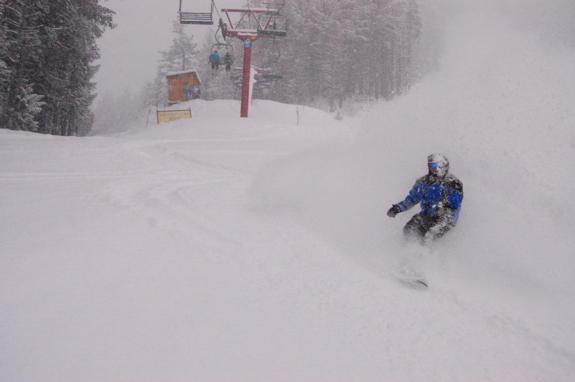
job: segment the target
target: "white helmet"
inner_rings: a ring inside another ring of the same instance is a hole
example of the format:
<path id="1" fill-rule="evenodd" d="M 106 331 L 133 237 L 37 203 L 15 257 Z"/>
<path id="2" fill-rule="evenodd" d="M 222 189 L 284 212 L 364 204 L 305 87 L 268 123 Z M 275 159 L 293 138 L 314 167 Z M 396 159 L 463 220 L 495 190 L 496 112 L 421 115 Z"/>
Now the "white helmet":
<path id="1" fill-rule="evenodd" d="M 430 154 L 427 159 L 428 159 L 428 167 L 429 173 L 440 177 L 444 177 L 448 174 L 449 168 L 449 162 L 447 158 L 442 154 L 436 153 L 434 154 Z"/>

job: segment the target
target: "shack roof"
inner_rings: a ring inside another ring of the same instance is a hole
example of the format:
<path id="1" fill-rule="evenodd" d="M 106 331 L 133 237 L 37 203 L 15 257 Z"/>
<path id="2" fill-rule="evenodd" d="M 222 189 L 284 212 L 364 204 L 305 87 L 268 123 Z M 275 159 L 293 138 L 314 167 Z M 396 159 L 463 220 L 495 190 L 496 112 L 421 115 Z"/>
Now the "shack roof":
<path id="1" fill-rule="evenodd" d="M 201 80 L 199 76 L 198 71 L 194 69 L 189 69 L 189 70 L 170 72 L 166 73 L 166 77 L 171 77 L 186 74 L 195 74 L 195 75 L 200 83 L 201 81 Z"/>

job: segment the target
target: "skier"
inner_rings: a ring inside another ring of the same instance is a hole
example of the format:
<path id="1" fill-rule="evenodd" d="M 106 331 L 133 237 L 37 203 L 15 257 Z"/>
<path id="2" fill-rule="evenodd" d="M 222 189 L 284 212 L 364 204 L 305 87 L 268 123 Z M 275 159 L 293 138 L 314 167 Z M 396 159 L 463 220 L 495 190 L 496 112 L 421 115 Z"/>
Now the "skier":
<path id="1" fill-rule="evenodd" d="M 386 214 L 390 217 L 394 218 L 397 214 L 407 210 L 419 203 L 421 204 L 421 211 L 412 217 L 405 225 L 403 231 L 407 238 L 418 238 L 424 244 L 442 236 L 456 225 L 458 219 L 463 197 L 463 187 L 461 181 L 449 173 L 449 161 L 443 154 L 430 154 L 428 158 L 428 174 L 418 179 L 404 200 L 392 206 Z"/>
<path id="2" fill-rule="evenodd" d="M 210 56 L 209 57 L 209 61 L 211 64 L 212 71 L 213 70 L 217 70 L 219 69 L 220 61 L 220 56 L 217 50 L 214 50 Z"/>
<path id="3" fill-rule="evenodd" d="M 231 66 L 233 62 L 233 58 L 231 54 L 228 52 L 226 52 L 223 60 L 225 67 L 225 71 L 228 72 L 231 70 Z"/>

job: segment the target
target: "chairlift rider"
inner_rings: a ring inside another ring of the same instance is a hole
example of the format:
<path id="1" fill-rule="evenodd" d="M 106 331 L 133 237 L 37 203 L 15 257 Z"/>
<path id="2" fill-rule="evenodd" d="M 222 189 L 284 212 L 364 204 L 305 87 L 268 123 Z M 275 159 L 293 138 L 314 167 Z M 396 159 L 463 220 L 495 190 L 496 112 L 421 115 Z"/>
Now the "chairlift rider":
<path id="1" fill-rule="evenodd" d="M 226 52 L 223 60 L 225 67 L 225 71 L 227 72 L 231 71 L 231 67 L 233 63 L 233 58 L 230 52 Z"/>
<path id="2" fill-rule="evenodd" d="M 220 56 L 217 50 L 215 50 L 210 54 L 209 59 L 209 61 L 211 65 L 212 70 L 217 70 L 219 69 L 220 61 L 221 61 Z"/>

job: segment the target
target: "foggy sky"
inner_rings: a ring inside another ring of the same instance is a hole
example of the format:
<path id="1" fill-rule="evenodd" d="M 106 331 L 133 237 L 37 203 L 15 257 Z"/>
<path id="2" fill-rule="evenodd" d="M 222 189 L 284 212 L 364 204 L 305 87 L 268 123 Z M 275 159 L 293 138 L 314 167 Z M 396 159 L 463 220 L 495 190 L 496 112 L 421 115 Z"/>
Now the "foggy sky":
<path id="1" fill-rule="evenodd" d="M 115 21 L 117 28 L 107 31 L 99 41 L 101 57 L 99 63 L 101 67 L 95 78 L 99 95 L 107 93 L 121 94 L 126 89 L 136 92 L 140 90 L 144 84 L 153 80 L 154 78 L 160 51 L 169 48 L 172 38 L 171 33 L 172 23 L 177 17 L 179 0 L 103 0 L 102 4 L 116 11 Z M 575 22 L 571 22 L 575 14 L 575 0 L 491 0 L 492 5 L 506 9 L 509 14 L 515 17 L 517 24 L 527 32 L 542 31 L 552 40 L 559 40 L 575 45 Z M 215 32 L 215 27 L 187 25 L 187 30 L 193 34 L 197 43 L 201 44 L 206 34 Z M 210 0 L 183 0 L 187 10 L 203 12 L 210 10 Z M 243 6 L 248 0 L 216 0 L 216 4 L 219 9 L 227 7 Z M 435 0 L 433 4 L 441 3 L 458 4 L 463 7 L 468 7 L 477 2 L 472 0 Z"/>
<path id="2" fill-rule="evenodd" d="M 100 69 L 96 75 L 97 91 L 100 96 L 109 93 L 121 94 L 126 88 L 134 92 L 139 91 L 145 83 L 152 81 L 154 78 L 160 51 L 169 48 L 172 38 L 172 22 L 176 19 L 180 0 L 104 0 L 101 4 L 117 12 L 114 19 L 117 26 L 114 30 L 107 30 L 104 35 L 98 42 L 100 49 L 101 58 L 98 62 Z M 210 10 L 210 0 L 184 0 L 184 4 L 188 6 L 187 10 L 203 12 Z M 212 29 L 208 26 L 190 26 L 185 27 L 194 35 L 196 43 L 201 44 L 205 35 Z M 215 3 L 220 8 L 244 5 L 246 0 L 222 0 Z"/>

